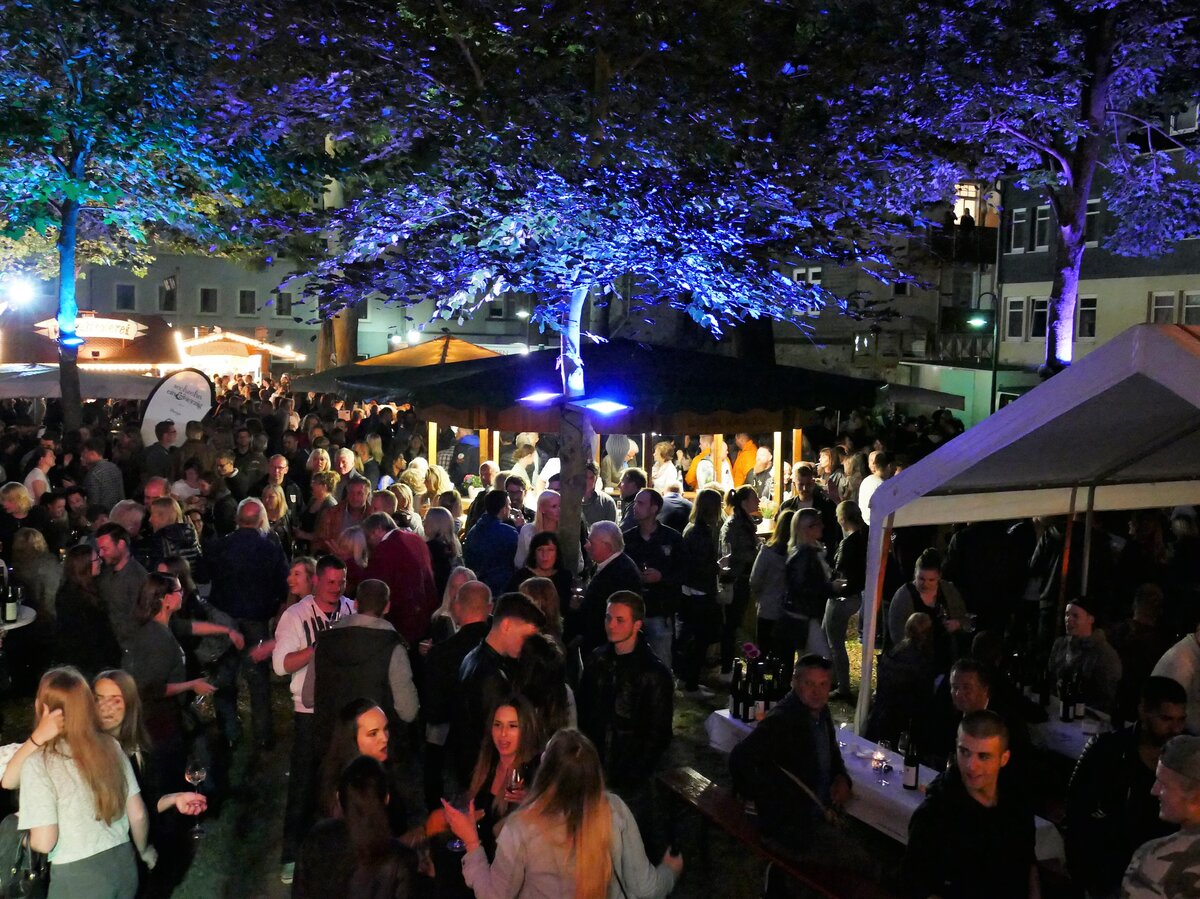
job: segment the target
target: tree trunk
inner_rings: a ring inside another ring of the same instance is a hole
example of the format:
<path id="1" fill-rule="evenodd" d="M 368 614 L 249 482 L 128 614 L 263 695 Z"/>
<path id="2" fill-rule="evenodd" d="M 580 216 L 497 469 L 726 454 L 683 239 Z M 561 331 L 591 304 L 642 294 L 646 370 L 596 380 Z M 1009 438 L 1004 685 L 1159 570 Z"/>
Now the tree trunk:
<path id="1" fill-rule="evenodd" d="M 1064 187 L 1050 190 L 1050 202 L 1058 221 L 1059 235 L 1051 295 L 1049 299 L 1045 360 L 1038 373 L 1045 379 L 1069 366 L 1073 359 L 1073 344 L 1080 272 L 1085 249 L 1088 201 L 1101 154 L 1113 65 L 1116 21 L 1112 10 L 1092 18 L 1086 33 L 1084 55 L 1088 73 L 1080 94 L 1081 114 L 1087 127 L 1077 140 L 1069 158 L 1069 171 L 1063 173 L 1068 181 Z"/>
<path id="2" fill-rule="evenodd" d="M 584 396 L 584 372 L 580 348 L 580 322 L 590 289 L 583 287 L 572 292 L 570 310 L 561 335 L 561 367 L 563 382 L 563 403 L 560 430 L 561 496 L 559 530 L 558 534 L 563 560 L 578 559 L 580 551 L 579 540 L 582 502 L 586 484 L 586 465 L 592 442 L 593 431 L 587 414 L 580 410 L 567 408 L 567 403 Z"/>
<path id="3" fill-rule="evenodd" d="M 77 342 L 76 253 L 77 231 L 80 208 L 78 202 L 67 198 L 63 202 L 62 217 L 57 244 L 59 264 L 58 305 L 57 317 L 61 399 L 64 431 L 77 430 L 82 424 L 82 398 L 77 360 L 78 350 Z"/>
<path id="4" fill-rule="evenodd" d="M 1045 360 L 1038 372 L 1044 379 L 1052 376 L 1070 365 L 1072 361 L 1075 319 L 1080 271 L 1084 252 L 1083 225 L 1060 226 L 1058 244 L 1055 254 L 1055 265 L 1051 295 L 1049 299 Z M 1081 205 L 1085 219 L 1087 204 L 1085 198 Z"/>
<path id="5" fill-rule="evenodd" d="M 333 327 L 330 319 L 322 319 L 317 337 L 315 367 L 315 372 L 321 372 L 333 367 L 331 356 L 333 352 Z"/>
<path id="6" fill-rule="evenodd" d="M 348 306 L 339 311 L 332 319 L 332 327 L 333 347 L 337 360 L 338 365 L 352 364 L 358 361 L 358 314 L 356 308 Z"/>

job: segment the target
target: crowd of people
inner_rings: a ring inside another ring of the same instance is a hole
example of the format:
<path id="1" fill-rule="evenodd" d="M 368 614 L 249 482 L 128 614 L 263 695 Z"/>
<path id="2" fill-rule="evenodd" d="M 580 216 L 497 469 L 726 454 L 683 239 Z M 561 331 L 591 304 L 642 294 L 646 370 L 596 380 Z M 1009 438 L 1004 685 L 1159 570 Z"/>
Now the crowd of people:
<path id="1" fill-rule="evenodd" d="M 471 430 L 445 431 L 431 459 L 416 411 L 290 392 L 287 382 L 219 379 L 217 408 L 203 421 L 157 422 L 147 447 L 133 405 L 88 403 L 84 428 L 64 433 L 52 415 L 36 427 L 16 404 L 1 405 L 0 465 L 11 479 L 0 488 L 0 554 L 11 563 L 10 583 L 37 618 L 5 641 L 4 680 L 36 697 L 32 735 L 8 749 L 3 786 L 19 790 L 19 820 L 34 849 L 48 853 L 52 897 L 168 895 L 186 867 L 191 821 L 228 792 L 232 752 L 272 753 L 282 731 L 290 747 L 280 875 L 297 896 L 558 896 L 659 897 L 670 893 L 683 868 L 653 800 L 652 779 L 668 754 L 676 695 L 716 706 L 730 683 L 744 637 L 794 670 L 793 689 L 730 758 L 735 787 L 756 804 L 762 829 L 799 854 L 818 853 L 867 870 L 845 833 L 823 825 L 852 791 L 834 741 L 828 700 L 854 700 L 848 648 L 864 590 L 871 493 L 885 480 L 962 430 L 947 412 L 922 420 L 824 417 L 804 432 L 810 463 L 784 464 L 779 485 L 764 440 L 739 432 L 717 458 L 709 436 L 661 437 L 652 448 L 612 434 L 598 465 L 588 462 L 578 553 L 560 543 L 561 478 L 553 435 L 513 434 L 493 460 Z M 1102 853 L 1108 873 L 1087 889 L 1109 896 L 1141 842 L 1200 822 L 1151 813 L 1155 766 L 1195 779 L 1190 744 L 1167 743 L 1200 708 L 1196 515 L 1133 515 L 1127 542 L 1098 527 L 1091 551 L 1094 590 L 1083 596 L 1075 569 L 1062 567 L 1067 532 L 1059 521 L 969 525 L 949 537 L 915 528 L 896 533 L 892 570 L 915 571 L 912 582 L 888 585 L 878 688 L 867 735 L 876 740 L 911 736 L 932 765 L 953 761 L 915 820 L 903 879 L 912 896 L 1017 896 L 1008 866 L 979 887 L 963 854 L 934 851 L 929 842 L 973 801 L 990 810 L 1003 794 L 1005 812 L 972 823 L 1007 836 L 1005 860 L 1026 853 L 1024 819 L 1038 783 L 1022 715 L 1033 714 L 1013 683 L 1068 685 L 1115 719 L 1121 744 L 1085 755 L 1066 811 L 1072 876 L 1082 879 Z M 290 684 L 291 722 L 274 721 L 272 673 Z M 1105 783 L 1107 827 L 1078 783 Z M 1158 849 L 1133 863 L 1147 883 L 1166 862 Z M 1065 635 L 1056 630 L 1058 597 L 1066 595 Z M 1127 794 L 1111 787 L 1115 776 L 1137 779 Z M 1134 828 L 1114 808 L 1137 811 Z"/>

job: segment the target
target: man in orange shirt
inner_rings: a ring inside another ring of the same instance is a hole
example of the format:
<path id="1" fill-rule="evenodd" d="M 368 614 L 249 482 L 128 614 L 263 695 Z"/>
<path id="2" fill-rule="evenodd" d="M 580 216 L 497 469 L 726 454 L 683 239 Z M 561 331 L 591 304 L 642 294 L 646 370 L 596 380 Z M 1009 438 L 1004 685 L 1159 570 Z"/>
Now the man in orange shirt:
<path id="1" fill-rule="evenodd" d="M 699 435 L 700 452 L 693 458 L 685 475 L 685 482 L 687 487 L 692 490 L 698 489 L 699 485 L 697 479 L 697 470 L 700 463 L 711 455 L 712 439 L 712 435 Z"/>
<path id="2" fill-rule="evenodd" d="M 753 441 L 748 433 L 736 433 L 734 441 L 738 451 L 733 467 L 733 481 L 735 487 L 743 485 L 754 468 L 757 451 L 758 447 Z"/>

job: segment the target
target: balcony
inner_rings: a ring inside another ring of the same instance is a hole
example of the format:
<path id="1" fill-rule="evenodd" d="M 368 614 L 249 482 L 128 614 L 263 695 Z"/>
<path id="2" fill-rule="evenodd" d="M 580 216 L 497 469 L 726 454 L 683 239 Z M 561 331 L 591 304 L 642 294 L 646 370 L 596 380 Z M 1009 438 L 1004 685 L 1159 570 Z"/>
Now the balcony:
<path id="1" fill-rule="evenodd" d="M 999 228 L 976 226 L 969 228 L 955 226 L 948 229 L 941 227 L 932 227 L 928 229 L 927 236 L 928 246 L 932 255 L 942 261 L 972 265 L 990 265 L 995 263 L 999 233 Z"/>

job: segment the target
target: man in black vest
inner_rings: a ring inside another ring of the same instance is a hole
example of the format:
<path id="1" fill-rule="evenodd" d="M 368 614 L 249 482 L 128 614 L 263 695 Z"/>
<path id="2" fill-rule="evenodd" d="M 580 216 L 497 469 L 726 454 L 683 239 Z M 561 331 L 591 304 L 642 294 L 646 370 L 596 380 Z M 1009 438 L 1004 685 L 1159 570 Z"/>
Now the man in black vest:
<path id="1" fill-rule="evenodd" d="M 303 700 L 314 709 L 314 726 L 316 746 L 328 746 L 340 708 L 359 698 L 373 700 L 386 714 L 394 728 L 398 722 L 412 723 L 416 718 L 419 706 L 406 645 L 392 625 L 384 619 L 389 605 L 389 588 L 381 581 L 369 578 L 359 585 L 356 598 L 358 612 L 341 620 L 331 629 L 319 634 L 303 691 Z"/>

